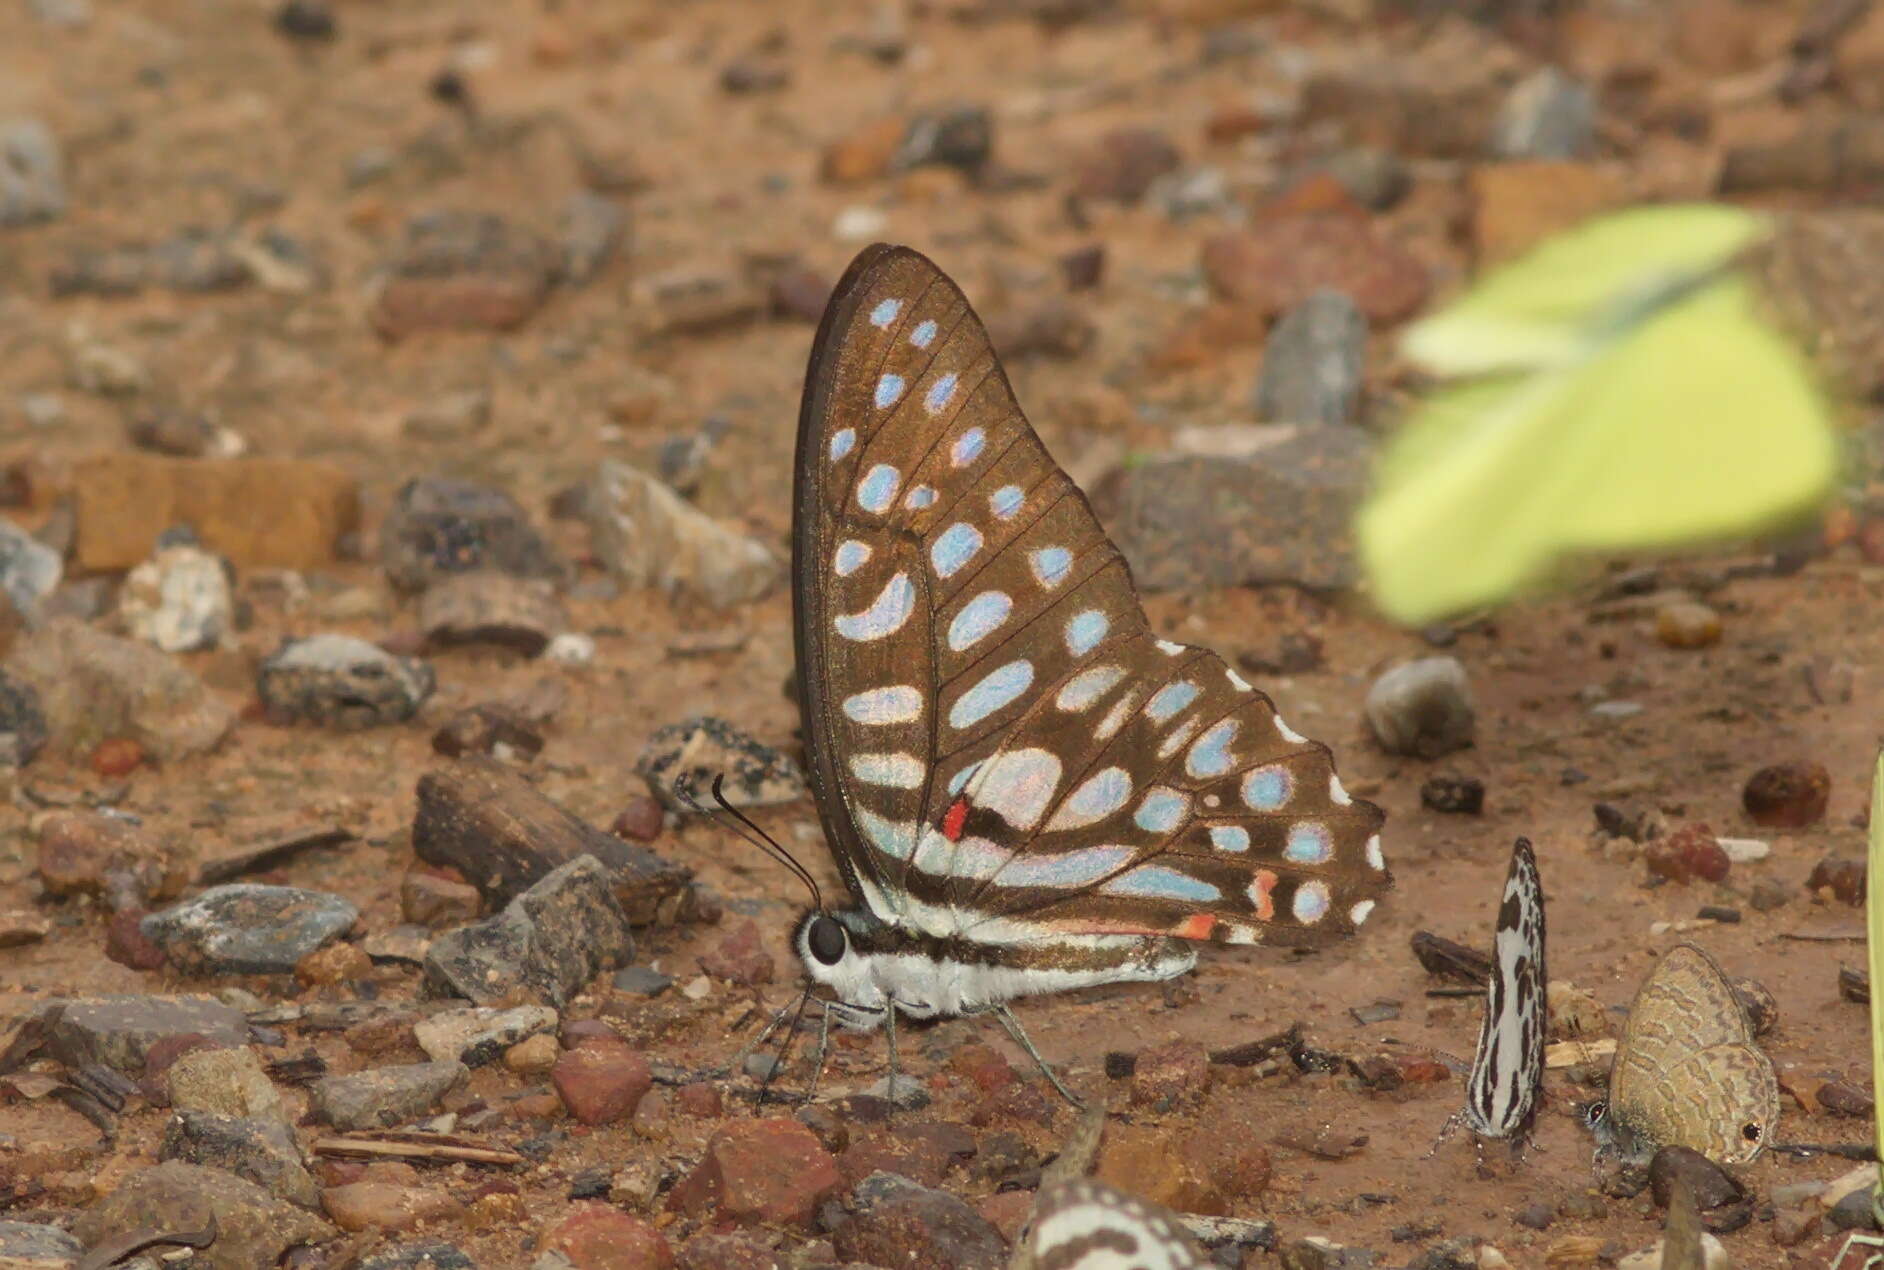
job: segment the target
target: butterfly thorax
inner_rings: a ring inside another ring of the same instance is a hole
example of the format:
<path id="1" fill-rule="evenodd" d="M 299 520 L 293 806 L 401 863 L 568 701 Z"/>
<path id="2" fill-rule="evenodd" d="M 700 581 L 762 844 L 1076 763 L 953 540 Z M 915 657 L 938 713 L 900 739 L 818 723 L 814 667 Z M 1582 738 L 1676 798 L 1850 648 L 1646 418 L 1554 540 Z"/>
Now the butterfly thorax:
<path id="1" fill-rule="evenodd" d="M 1124 981 L 1162 980 L 1184 973 L 1195 964 L 1196 951 L 1182 940 L 1124 935 L 1074 935 L 1004 944 L 933 935 L 905 925 L 883 921 L 867 909 L 805 912 L 794 932 L 794 946 L 813 982 L 829 989 L 835 1002 L 832 1013 L 845 1027 L 866 1032 L 881 1026 L 890 1004 L 907 1017 L 921 1019 L 973 1014 L 1019 997 Z"/>

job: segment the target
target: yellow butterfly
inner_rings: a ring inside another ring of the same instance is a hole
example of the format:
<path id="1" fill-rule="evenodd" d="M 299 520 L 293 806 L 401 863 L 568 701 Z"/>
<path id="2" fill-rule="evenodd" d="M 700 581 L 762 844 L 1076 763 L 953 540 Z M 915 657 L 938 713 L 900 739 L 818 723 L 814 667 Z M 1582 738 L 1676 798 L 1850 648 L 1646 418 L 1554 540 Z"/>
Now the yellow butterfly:
<path id="1" fill-rule="evenodd" d="M 1879 1000 L 1884 991 L 1884 894 L 1884 886 L 1866 885 L 1867 953 L 1870 990 L 1869 1012 L 1874 1100 L 1874 1139 L 1880 1158 L 1884 1160 L 1884 1003 Z M 1884 878 L 1884 754 L 1880 755 L 1875 771 L 1868 843 L 1867 880 Z M 1884 1265 L 1884 1235 L 1854 1231 L 1847 1239 L 1832 1264 L 1833 1270 L 1842 1265 L 1848 1252 L 1857 1245 L 1876 1249 L 1861 1265 L 1866 1268 Z M 1880 1227 L 1884 1229 L 1884 1177 L 1873 1186 L 1872 1201 L 1873 1213 Z"/>
<path id="2" fill-rule="evenodd" d="M 1413 625 L 1513 596 L 1571 554 L 1667 548 L 1760 531 L 1803 516 L 1830 494 L 1839 468 L 1839 445 L 1826 407 L 1801 356 L 1760 318 L 1752 286 L 1732 270 L 1737 258 L 1769 231 L 1761 217 L 1721 205 L 1678 205 L 1619 212 L 1559 236 L 1487 277 L 1461 300 L 1410 328 L 1402 346 L 1411 360 L 1444 380 L 1386 447 L 1356 525 L 1359 551 L 1383 611 Z"/>

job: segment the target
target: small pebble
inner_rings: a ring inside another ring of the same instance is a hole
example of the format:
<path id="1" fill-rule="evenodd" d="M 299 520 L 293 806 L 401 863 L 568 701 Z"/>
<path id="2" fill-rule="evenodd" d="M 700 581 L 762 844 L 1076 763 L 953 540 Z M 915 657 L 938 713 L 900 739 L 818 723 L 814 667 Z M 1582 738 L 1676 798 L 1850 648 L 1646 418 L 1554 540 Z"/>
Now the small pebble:
<path id="1" fill-rule="evenodd" d="M 1816 893 L 1829 891 L 1832 898 L 1855 907 L 1864 904 L 1866 892 L 1866 864 L 1862 858 L 1828 856 L 1818 862 L 1806 880 L 1806 890 Z"/>
<path id="2" fill-rule="evenodd" d="M 610 824 L 610 833 L 629 841 L 649 842 L 659 837 L 663 829 L 664 813 L 658 801 L 648 795 L 636 795 L 629 798 Z"/>
<path id="3" fill-rule="evenodd" d="M 1656 612 L 1656 636 L 1663 645 L 1677 649 L 1698 649 L 1708 647 L 1718 642 L 1721 635 L 1721 622 L 1719 614 L 1709 606 L 1696 602 L 1684 601 L 1664 605 Z"/>
<path id="4" fill-rule="evenodd" d="M 1817 823 L 1825 814 L 1830 788 L 1830 774 L 1823 764 L 1812 761 L 1795 761 L 1762 768 L 1750 777 L 1743 791 L 1743 807 L 1755 824 L 1776 828 L 1803 828 Z"/>
<path id="5" fill-rule="evenodd" d="M 1391 753 L 1435 758 L 1472 744 L 1475 716 L 1466 670 L 1461 662 L 1448 655 L 1409 661 L 1382 674 L 1369 689 L 1364 706 L 1367 722 L 1383 749 Z"/>
<path id="6" fill-rule="evenodd" d="M 1422 785 L 1420 793 L 1422 805 L 1432 811 L 1448 814 L 1478 815 L 1482 813 L 1485 793 L 1484 783 L 1477 778 L 1454 776 L 1434 776 Z"/>
<path id="7" fill-rule="evenodd" d="M 1731 867 L 1730 860 L 1706 824 L 1687 825 L 1673 835 L 1649 843 L 1642 853 L 1650 873 L 1675 883 L 1685 885 L 1697 879 L 1713 882 L 1725 881 Z"/>

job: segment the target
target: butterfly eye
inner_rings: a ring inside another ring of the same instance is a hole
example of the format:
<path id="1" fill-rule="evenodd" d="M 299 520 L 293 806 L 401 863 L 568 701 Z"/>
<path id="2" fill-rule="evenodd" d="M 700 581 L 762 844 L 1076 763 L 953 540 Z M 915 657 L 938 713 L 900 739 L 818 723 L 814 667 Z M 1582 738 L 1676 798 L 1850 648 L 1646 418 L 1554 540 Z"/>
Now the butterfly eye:
<path id="1" fill-rule="evenodd" d="M 834 919 L 828 916 L 820 915 L 813 920 L 808 931 L 807 943 L 812 955 L 822 964 L 828 966 L 836 965 L 844 956 L 847 946 L 847 938 L 841 925 Z"/>

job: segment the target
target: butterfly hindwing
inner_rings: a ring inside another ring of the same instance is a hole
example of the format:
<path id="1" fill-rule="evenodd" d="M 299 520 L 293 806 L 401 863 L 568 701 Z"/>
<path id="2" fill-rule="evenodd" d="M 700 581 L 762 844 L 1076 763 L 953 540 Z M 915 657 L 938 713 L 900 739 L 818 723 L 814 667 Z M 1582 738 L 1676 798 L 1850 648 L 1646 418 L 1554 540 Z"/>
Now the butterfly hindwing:
<path id="1" fill-rule="evenodd" d="M 982 325 L 955 284 L 915 251 L 880 246 L 862 252 L 839 287 L 814 346 L 800 428 L 794 571 L 801 698 L 810 768 L 828 835 L 851 882 L 874 912 L 940 936 L 1015 943 L 1054 933 L 1168 935 L 1250 942 L 1271 934 L 1315 943 L 1351 930 L 1391 883 L 1379 854 L 1380 811 L 1341 790 L 1327 749 L 1286 729 L 1268 702 L 1211 652 L 1158 641 L 1147 625 L 1124 560 L 1022 414 Z"/>
<path id="2" fill-rule="evenodd" d="M 1544 899 L 1533 850 L 1528 839 L 1519 838 L 1514 847 L 1502 895 L 1495 937 L 1486 1011 L 1468 1083 L 1465 1120 L 1479 1136 L 1522 1141 L 1530 1136 L 1541 1088 L 1547 1018 Z"/>
<path id="3" fill-rule="evenodd" d="M 1097 1181 L 1081 1179 L 1054 1185 L 1041 1191 L 1034 1212 L 1017 1243 L 1010 1270 L 1199 1270 L 1212 1264 L 1186 1230 L 1166 1211 Z"/>

